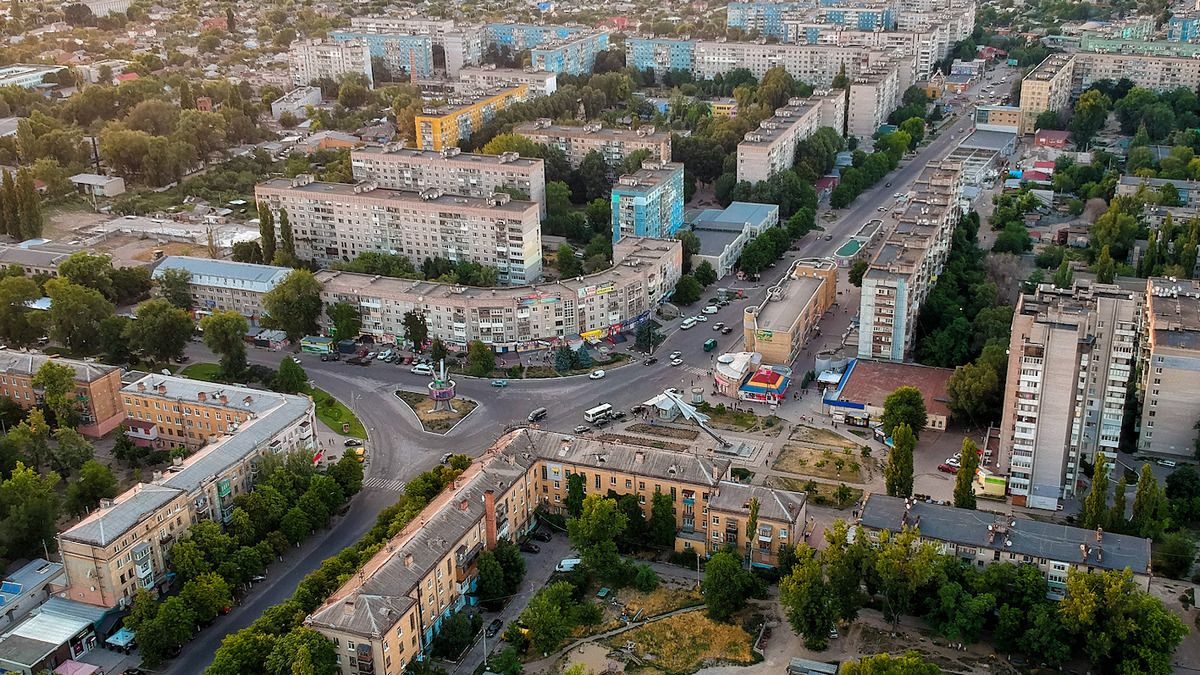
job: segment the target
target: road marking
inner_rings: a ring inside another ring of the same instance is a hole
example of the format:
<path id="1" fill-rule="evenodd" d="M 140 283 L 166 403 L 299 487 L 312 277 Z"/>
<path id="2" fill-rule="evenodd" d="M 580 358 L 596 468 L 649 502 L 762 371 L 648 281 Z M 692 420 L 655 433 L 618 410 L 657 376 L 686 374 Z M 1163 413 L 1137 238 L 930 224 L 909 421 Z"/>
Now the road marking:
<path id="1" fill-rule="evenodd" d="M 405 486 L 405 482 L 398 479 L 391 479 L 379 477 L 372 477 L 364 480 L 362 484 L 364 488 L 372 488 L 399 492 L 403 490 Z"/>

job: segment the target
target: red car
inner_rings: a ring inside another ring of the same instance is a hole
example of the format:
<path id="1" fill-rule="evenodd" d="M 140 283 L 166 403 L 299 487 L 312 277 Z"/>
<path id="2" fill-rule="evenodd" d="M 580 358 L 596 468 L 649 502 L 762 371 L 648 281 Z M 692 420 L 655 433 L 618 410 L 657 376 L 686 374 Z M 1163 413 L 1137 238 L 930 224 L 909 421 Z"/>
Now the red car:
<path id="1" fill-rule="evenodd" d="M 957 468 L 945 463 L 943 463 L 938 466 L 938 470 L 944 472 L 951 474 L 956 474 L 958 469 Z"/>

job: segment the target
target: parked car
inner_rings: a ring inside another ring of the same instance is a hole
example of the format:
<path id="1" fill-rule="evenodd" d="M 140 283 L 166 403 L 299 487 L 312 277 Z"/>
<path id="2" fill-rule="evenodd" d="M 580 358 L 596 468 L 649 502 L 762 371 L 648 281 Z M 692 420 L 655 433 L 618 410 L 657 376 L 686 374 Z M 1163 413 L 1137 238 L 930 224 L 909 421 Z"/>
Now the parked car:
<path id="1" fill-rule="evenodd" d="M 946 473 L 953 474 L 957 474 L 958 468 L 950 465 L 946 463 L 943 463 L 938 466 L 938 470 Z"/>
<path id="2" fill-rule="evenodd" d="M 485 632 L 486 637 L 493 638 L 500 633 L 503 626 L 502 619 L 496 618 L 490 622 Z"/>
<path id="3" fill-rule="evenodd" d="M 717 322 L 713 327 L 713 331 L 718 331 L 722 330 L 725 326 L 726 325 L 722 322 Z"/>
<path id="4" fill-rule="evenodd" d="M 675 357 L 670 361 L 670 365 L 673 366 L 678 366 L 682 364 L 683 360 L 679 357 Z"/>
<path id="5" fill-rule="evenodd" d="M 378 354 L 378 352 L 374 351 L 369 351 L 363 358 L 367 359 L 368 360 L 372 360 L 376 358 Z"/>
<path id="6" fill-rule="evenodd" d="M 441 463 L 444 464 L 448 464 L 449 461 L 453 454 L 454 453 L 444 453 L 441 458 Z"/>
<path id="7" fill-rule="evenodd" d="M 548 531 L 538 530 L 534 532 L 531 537 L 539 541 L 548 542 L 552 540 L 552 535 Z"/>
<path id="8" fill-rule="evenodd" d="M 703 308 L 702 313 L 706 315 L 716 314 L 719 310 L 719 307 L 712 305 L 708 305 Z"/>
<path id="9" fill-rule="evenodd" d="M 555 569 L 558 572 L 569 572 L 582 563 L 580 558 L 568 558 L 560 561 Z"/>
<path id="10" fill-rule="evenodd" d="M 597 428 L 601 428 L 609 424 L 609 419 L 606 417 L 601 417 L 596 419 L 592 422 L 593 426 Z"/>
<path id="11" fill-rule="evenodd" d="M 733 332 L 733 328 L 728 326 L 722 328 L 720 332 L 721 332 L 722 335 L 727 335 Z"/>
<path id="12" fill-rule="evenodd" d="M 335 362 L 341 360 L 341 354 L 337 352 L 331 352 L 333 353 L 322 354 L 321 361 L 326 362 L 332 361 Z"/>
<path id="13" fill-rule="evenodd" d="M 427 376 L 433 374 L 433 369 L 431 365 L 423 363 L 418 363 L 411 368 L 410 372 L 417 375 L 423 375 Z"/>
<path id="14" fill-rule="evenodd" d="M 956 468 L 960 466 L 960 460 L 958 456 L 949 456 L 945 461 L 945 463 Z"/>
<path id="15" fill-rule="evenodd" d="M 519 545 L 520 550 L 527 553 L 531 553 L 535 554 L 540 552 L 540 547 L 530 542 L 524 542 Z"/>
<path id="16" fill-rule="evenodd" d="M 345 440 L 344 445 L 346 447 L 360 447 L 364 445 L 363 441 L 359 439 L 350 438 Z"/>
<path id="17" fill-rule="evenodd" d="M 604 370 L 600 369 L 601 370 L 596 370 L 591 372 L 588 377 L 592 380 L 596 380 L 604 378 L 606 374 Z"/>
<path id="18" fill-rule="evenodd" d="M 1160 466 L 1168 468 L 1172 468 L 1176 467 L 1177 463 L 1175 461 L 1166 459 L 1158 459 L 1155 463 Z"/>
<path id="19" fill-rule="evenodd" d="M 672 387 L 665 390 L 663 390 L 667 393 L 669 393 L 677 396 L 681 394 L 681 392 L 678 388 Z"/>
<path id="20" fill-rule="evenodd" d="M 624 411 L 616 410 L 610 413 L 610 418 L 614 420 L 621 420 L 626 417 L 626 413 Z"/>
<path id="21" fill-rule="evenodd" d="M 573 429 L 574 433 L 579 434 L 590 433 L 592 429 L 588 426 L 584 425 L 578 425 Z"/>
<path id="22" fill-rule="evenodd" d="M 670 354 L 668 358 L 672 360 L 679 358 L 682 356 L 682 352 L 679 350 L 675 350 Z"/>
<path id="23" fill-rule="evenodd" d="M 648 365 L 647 366 L 656 364 L 658 361 L 657 357 L 650 356 L 652 357 L 650 357 L 644 361 L 644 365 Z"/>
<path id="24" fill-rule="evenodd" d="M 297 364 L 301 364 L 302 363 L 300 358 L 296 356 L 291 356 L 293 357 L 290 357 L 293 362 Z"/>
<path id="25" fill-rule="evenodd" d="M 696 316 L 692 318 L 697 322 L 706 322 L 708 321 L 708 317 L 704 314 L 703 313 Z"/>
<path id="26" fill-rule="evenodd" d="M 502 388 L 507 387 L 509 383 L 507 379 L 495 379 L 490 382 L 491 387 Z"/>

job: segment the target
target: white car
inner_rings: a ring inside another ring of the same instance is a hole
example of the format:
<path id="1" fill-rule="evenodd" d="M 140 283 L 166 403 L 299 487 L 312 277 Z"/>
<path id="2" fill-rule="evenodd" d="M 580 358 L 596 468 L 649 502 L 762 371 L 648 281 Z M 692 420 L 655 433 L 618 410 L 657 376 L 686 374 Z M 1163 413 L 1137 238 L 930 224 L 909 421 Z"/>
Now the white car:
<path id="1" fill-rule="evenodd" d="M 703 315 L 710 315 L 715 314 L 719 311 L 719 307 L 713 305 L 709 305 L 704 307 L 702 311 Z"/>
<path id="2" fill-rule="evenodd" d="M 960 458 L 958 455 L 949 457 L 945 461 L 945 463 L 953 467 L 958 468 L 960 465 Z"/>
<path id="3" fill-rule="evenodd" d="M 582 562 L 582 560 L 577 558 L 562 559 L 555 568 L 557 572 L 570 572 Z"/>
<path id="4" fill-rule="evenodd" d="M 682 364 L 683 360 L 680 358 L 676 357 L 670 361 L 670 365 L 673 366 L 678 366 Z"/>
<path id="5" fill-rule="evenodd" d="M 899 192 L 895 192 L 893 196 L 894 198 L 899 199 L 903 197 L 903 194 Z"/>
<path id="6" fill-rule="evenodd" d="M 594 380 L 602 379 L 606 374 L 604 370 L 595 370 L 590 373 L 588 378 Z"/>
<path id="7" fill-rule="evenodd" d="M 423 363 L 418 363 L 411 368 L 410 372 L 417 375 L 433 375 L 433 369 L 431 365 Z"/>
<path id="8" fill-rule="evenodd" d="M 682 352 L 679 350 L 674 350 L 668 357 L 669 360 L 674 360 L 679 358 L 682 356 Z"/>
<path id="9" fill-rule="evenodd" d="M 694 317 L 693 317 L 696 322 L 708 322 L 708 318 L 705 314 L 701 314 Z"/>

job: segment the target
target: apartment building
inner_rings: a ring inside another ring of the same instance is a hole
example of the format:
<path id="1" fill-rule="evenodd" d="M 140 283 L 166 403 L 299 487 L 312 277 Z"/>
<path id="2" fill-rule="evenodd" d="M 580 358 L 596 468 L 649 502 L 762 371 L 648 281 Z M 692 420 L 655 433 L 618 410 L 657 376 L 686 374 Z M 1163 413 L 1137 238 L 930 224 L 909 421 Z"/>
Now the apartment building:
<path id="1" fill-rule="evenodd" d="M 1015 505 L 1057 511 L 1061 500 L 1076 497 L 1080 479 L 1085 477 L 1079 460 L 1095 464 L 1098 453 L 1113 463 L 1119 446 L 1127 391 L 1133 368 L 1140 295 L 1108 284 L 1079 284 L 1069 290 L 1042 283 L 1033 294 L 1023 295 L 1018 301 L 1012 324 L 998 463 L 1008 471 L 1008 491 Z"/>
<path id="2" fill-rule="evenodd" d="M 595 60 L 598 54 L 608 50 L 609 33 L 605 31 L 588 31 L 574 34 L 564 38 L 547 41 L 530 50 L 531 66 L 536 70 L 573 75 L 589 75 L 593 72 Z"/>
<path id="3" fill-rule="evenodd" d="M 748 34 L 753 32 L 762 37 L 772 37 L 781 38 L 785 36 L 784 18 L 788 13 L 804 11 L 813 7 L 812 2 L 773 2 L 765 0 L 749 0 L 741 2 L 730 2 L 726 7 L 726 23 L 728 29 L 738 29 Z"/>
<path id="4" fill-rule="evenodd" d="M 808 338 L 814 333 L 820 320 L 837 299 L 837 284 L 838 270 L 836 262 L 831 259 L 814 259 L 796 260 L 789 271 L 776 285 L 769 288 L 763 301 L 758 306 L 744 308 L 743 326 L 744 350 L 760 353 L 765 362 L 790 366 L 795 361 Z"/>
<path id="5" fill-rule="evenodd" d="M 245 317 L 251 325 L 257 325 L 264 314 L 262 307 L 262 298 L 284 280 L 292 270 L 290 268 L 186 256 L 169 256 L 159 261 L 152 274 L 153 279 L 159 280 L 170 270 L 181 270 L 189 273 L 189 289 L 192 301 L 192 308 L 198 318 L 220 310 L 234 311 Z"/>
<path id="6" fill-rule="evenodd" d="M 880 531 L 898 533 L 907 528 L 917 528 L 921 540 L 935 545 L 939 553 L 951 556 L 979 570 L 995 562 L 1034 565 L 1048 581 L 1048 595 L 1055 600 L 1065 598 L 1068 570 L 1091 574 L 1095 570 L 1130 570 L 1136 583 L 1144 590 L 1148 590 L 1151 577 L 1151 543 L 1149 539 L 1079 528 L 1027 518 L 1013 514 L 1006 516 L 985 511 L 964 509 L 879 494 L 868 494 L 859 522 L 872 542 L 878 543 Z"/>
<path id="7" fill-rule="evenodd" d="M 330 31 L 329 39 L 340 44 L 361 43 L 366 45 L 372 58 L 380 58 L 391 76 L 396 79 L 411 78 L 432 78 L 435 72 L 434 53 L 434 38 L 427 34 L 380 33 L 357 30 Z"/>
<path id="8" fill-rule="evenodd" d="M 1022 134 L 1028 135 L 1034 133 L 1036 119 L 1040 113 L 1050 110 L 1059 111 L 1069 105 L 1072 87 L 1072 55 L 1059 53 L 1050 55 L 1024 77 L 1021 88 L 1019 106 L 1022 113 Z"/>
<path id="9" fill-rule="evenodd" d="M 439 256 L 454 261 L 472 261 L 497 268 L 502 282 L 516 284 L 539 280 L 542 267 L 539 205 L 533 202 L 513 199 L 503 192 L 483 198 L 450 195 L 435 187 L 419 192 L 382 188 L 374 181 L 346 184 L 316 182 L 306 173 L 292 179 L 274 178 L 256 186 L 255 201 L 266 202 L 274 213 L 286 208 L 293 229 L 297 257 L 323 266 L 349 260 L 366 251 L 380 251 L 404 255 L 416 261 Z"/>
<path id="10" fill-rule="evenodd" d="M 739 181 L 755 182 L 765 180 L 777 173 L 793 167 L 797 144 L 810 136 L 822 127 L 830 127 L 842 134 L 844 130 L 845 114 L 845 93 L 841 89 L 817 93 L 807 98 L 791 98 L 785 106 L 776 110 L 774 116 L 760 122 L 758 129 L 747 132 L 737 149 L 737 177 Z"/>
<path id="11" fill-rule="evenodd" d="M 1101 33 L 1090 31 L 1084 31 L 1079 39 L 1079 52 L 1099 52 L 1161 56 L 1193 57 L 1200 52 L 1200 45 L 1195 42 L 1182 42 L 1166 40 L 1136 39 L 1130 39 L 1119 37 L 1112 37 Z"/>
<path id="12" fill-rule="evenodd" d="M 416 146 L 426 150 L 440 150 L 458 145 L 460 141 L 468 139 L 474 131 L 493 118 L 500 110 L 527 99 L 529 88 L 527 84 L 516 84 L 470 95 L 460 95 L 449 100 L 448 105 L 432 108 L 425 108 L 420 115 L 415 116 Z"/>
<path id="13" fill-rule="evenodd" d="M 953 231 L 961 216 L 959 199 L 963 179 L 962 164 L 945 162 L 924 168 L 913 186 L 914 196 L 905 207 L 894 229 L 879 247 L 864 276 L 861 289 L 858 358 L 901 361 L 911 356 L 919 310 L 942 270 L 949 252 Z"/>
<path id="14" fill-rule="evenodd" d="M 424 657 L 443 619 L 464 608 L 478 583 L 476 562 L 480 553 L 494 548 L 501 539 L 513 540 L 536 527 L 536 507 L 563 512 L 569 477 L 582 475 L 586 493 L 636 494 L 648 516 L 655 492 L 670 495 L 676 505 L 677 549 L 691 548 L 705 554 L 730 544 L 746 552 L 755 566 L 774 566 L 780 546 L 800 541 L 806 514 L 805 495 L 729 481 L 730 460 L 603 442 L 523 428 L 504 435 L 411 522 L 305 620 L 305 624 L 334 642 L 340 674 L 400 674 L 415 660 Z M 758 525 L 750 542 L 743 538 L 752 502 L 758 503 Z"/>
<path id="15" fill-rule="evenodd" d="M 292 44 L 288 54 L 289 73 L 293 84 L 297 86 L 306 86 L 324 77 L 336 80 L 350 74 L 363 74 L 369 83 L 373 83 L 370 52 L 368 46 L 362 41 L 335 42 L 314 39 L 297 41 Z"/>
<path id="16" fill-rule="evenodd" d="M 1138 360 L 1139 381 L 1137 391 L 1142 405 L 1138 450 L 1156 455 L 1188 460 L 1194 456 L 1197 432 L 1194 428 L 1195 420 L 1200 419 L 1200 397 L 1195 396 L 1196 374 L 1200 369 L 1200 281 L 1158 277 L 1148 279 L 1139 329 L 1141 339 Z"/>
<path id="17" fill-rule="evenodd" d="M 121 390 L 131 436 L 150 437 L 157 445 L 183 445 L 199 449 L 162 472 L 155 472 L 151 483 L 139 483 L 113 500 L 103 500 L 99 508 L 74 525 L 59 533 L 57 538 L 67 576 L 65 598 L 103 607 L 127 606 L 138 589 L 161 589 L 169 583 L 166 564 L 171 544 L 194 523 L 205 519 L 228 521 L 235 498 L 251 489 L 262 457 L 314 450 L 314 410 L 311 399 L 236 386 L 222 385 L 162 375 L 148 375 Z"/>
<path id="18" fill-rule="evenodd" d="M 422 18 L 415 15 L 405 17 L 371 15 L 351 18 L 351 32 L 370 45 L 373 56 L 383 57 L 386 62 L 407 63 L 410 48 L 414 68 L 404 68 L 404 72 L 411 74 L 418 71 L 414 65 L 428 62 L 435 71 L 433 50 L 438 47 L 444 55 L 444 67 L 447 75 L 454 78 L 465 66 L 478 64 L 482 58 L 484 34 L 481 25 L 457 24 L 452 19 L 434 19 Z M 429 52 L 422 51 L 426 43 L 398 40 L 405 36 L 428 38 Z"/>
<path id="19" fill-rule="evenodd" d="M 52 242 L 40 243 L 34 242 L 24 242 L 13 245 L 0 245 L 0 269 L 20 268 L 27 276 L 44 275 L 50 277 L 58 277 L 58 266 L 75 253 L 84 250 L 80 246 Z"/>
<path id="20" fill-rule="evenodd" d="M 352 150 L 350 155 L 353 175 L 360 180 L 373 181 L 380 187 L 388 189 L 418 191 L 435 188 L 449 194 L 485 199 L 498 192 L 510 190 L 522 193 L 527 200 L 538 204 L 540 217 L 545 217 L 545 162 L 539 158 L 522 158 L 515 152 L 492 155 L 462 153 L 456 146 L 440 152 L 406 148 L 399 144 L 382 145 L 367 146 Z"/>
<path id="21" fill-rule="evenodd" d="M 581 26 L 547 25 L 542 25 L 511 23 L 488 23 L 483 27 L 485 41 L 490 44 L 500 47 L 506 47 L 514 51 L 531 50 L 548 42 L 565 39 L 575 35 L 589 31 L 589 29 Z"/>
<path id="22" fill-rule="evenodd" d="M 627 61 L 630 66 L 640 70 L 652 70 L 657 78 L 674 71 L 694 72 L 694 55 L 696 41 L 658 38 L 639 38 L 631 37 L 626 40 Z"/>
<path id="23" fill-rule="evenodd" d="M 767 44 L 751 42 L 699 41 L 695 47 L 694 75 L 708 80 L 737 68 L 747 68 L 759 81 L 772 67 L 782 67 L 795 78 L 818 88 L 828 87 L 842 71 L 852 78 L 873 61 L 872 53 L 856 46 Z"/>
<path id="24" fill-rule="evenodd" d="M 870 50 L 897 51 L 916 58 L 914 77 L 916 81 L 927 80 L 933 73 L 934 65 L 948 55 L 950 44 L 947 39 L 939 38 L 938 32 L 946 30 L 944 24 L 907 31 L 869 31 L 844 29 L 840 27 L 799 21 L 789 22 L 787 26 L 788 34 L 784 42 L 806 45 L 856 46 Z"/>
<path id="25" fill-rule="evenodd" d="M 534 97 L 553 94 L 557 89 L 557 73 L 513 68 L 498 68 L 491 64 L 478 67 L 462 68 L 458 74 L 460 85 L 467 90 L 489 89 L 523 83 L 529 87 L 529 96 Z"/>
<path id="26" fill-rule="evenodd" d="M 537 143 L 555 147 L 564 152 L 572 168 L 578 168 L 588 153 L 598 151 L 611 167 L 616 167 L 629 155 L 639 150 L 648 150 L 651 154 L 650 158 L 663 162 L 669 162 L 671 158 L 671 136 L 669 131 L 656 129 L 653 125 L 644 125 L 635 130 L 605 128 L 599 122 L 578 126 L 559 125 L 549 119 L 543 118 L 532 122 L 515 125 L 513 133 L 522 135 Z"/>
<path id="27" fill-rule="evenodd" d="M 30 89 L 35 88 L 43 84 L 47 76 L 55 75 L 62 71 L 67 69 L 66 66 L 35 64 L 11 64 L 0 67 L 0 87 L 12 86 Z"/>
<path id="28" fill-rule="evenodd" d="M 847 135 L 866 140 L 871 138 L 880 127 L 887 122 L 888 117 L 898 106 L 907 85 L 901 86 L 901 66 L 898 59 L 879 62 L 858 73 L 850 82 L 847 121 Z"/>
<path id="29" fill-rule="evenodd" d="M 1196 41 L 1200 36 L 1200 12 L 1192 10 L 1190 11 L 1174 13 L 1168 20 L 1166 37 L 1167 41 L 1184 43 Z"/>
<path id="30" fill-rule="evenodd" d="M 683 225 L 683 165 L 678 163 L 661 163 L 648 161 L 634 174 L 621 176 L 613 187 L 611 195 L 611 207 L 614 242 L 626 236 L 661 238 L 672 237 Z"/>
<path id="31" fill-rule="evenodd" d="M 100 363 L 11 350 L 0 350 L 0 395 L 26 410 L 44 403 L 44 390 L 33 385 L 32 380 L 43 365 L 50 361 L 73 369 L 75 373 L 75 403 L 80 416 L 79 433 L 99 439 L 118 427 L 125 418 L 125 410 L 121 403 L 121 369 Z"/>
<path id="32" fill-rule="evenodd" d="M 1072 75 L 1072 92 L 1082 92 L 1099 80 L 1110 80 L 1129 79 L 1138 87 L 1160 92 L 1173 90 L 1180 87 L 1194 90 L 1200 87 L 1200 60 L 1192 56 L 1089 52 L 1080 52 L 1074 55 Z"/>
<path id="33" fill-rule="evenodd" d="M 479 288 L 334 271 L 318 271 L 317 278 L 323 284 L 322 298 L 326 305 L 346 302 L 358 308 L 362 318 L 362 332 L 388 344 L 404 339 L 403 315 L 412 310 L 425 315 L 430 336 L 460 348 L 477 339 L 500 352 L 523 350 L 541 341 L 552 342 L 578 338 L 605 338 L 616 332 L 629 331 L 640 322 L 648 319 L 674 288 L 682 269 L 682 247 L 678 241 L 627 237 L 614 244 L 614 266 L 590 275 L 531 286 Z M 332 326 L 327 316 L 322 316 L 326 331 Z"/>

